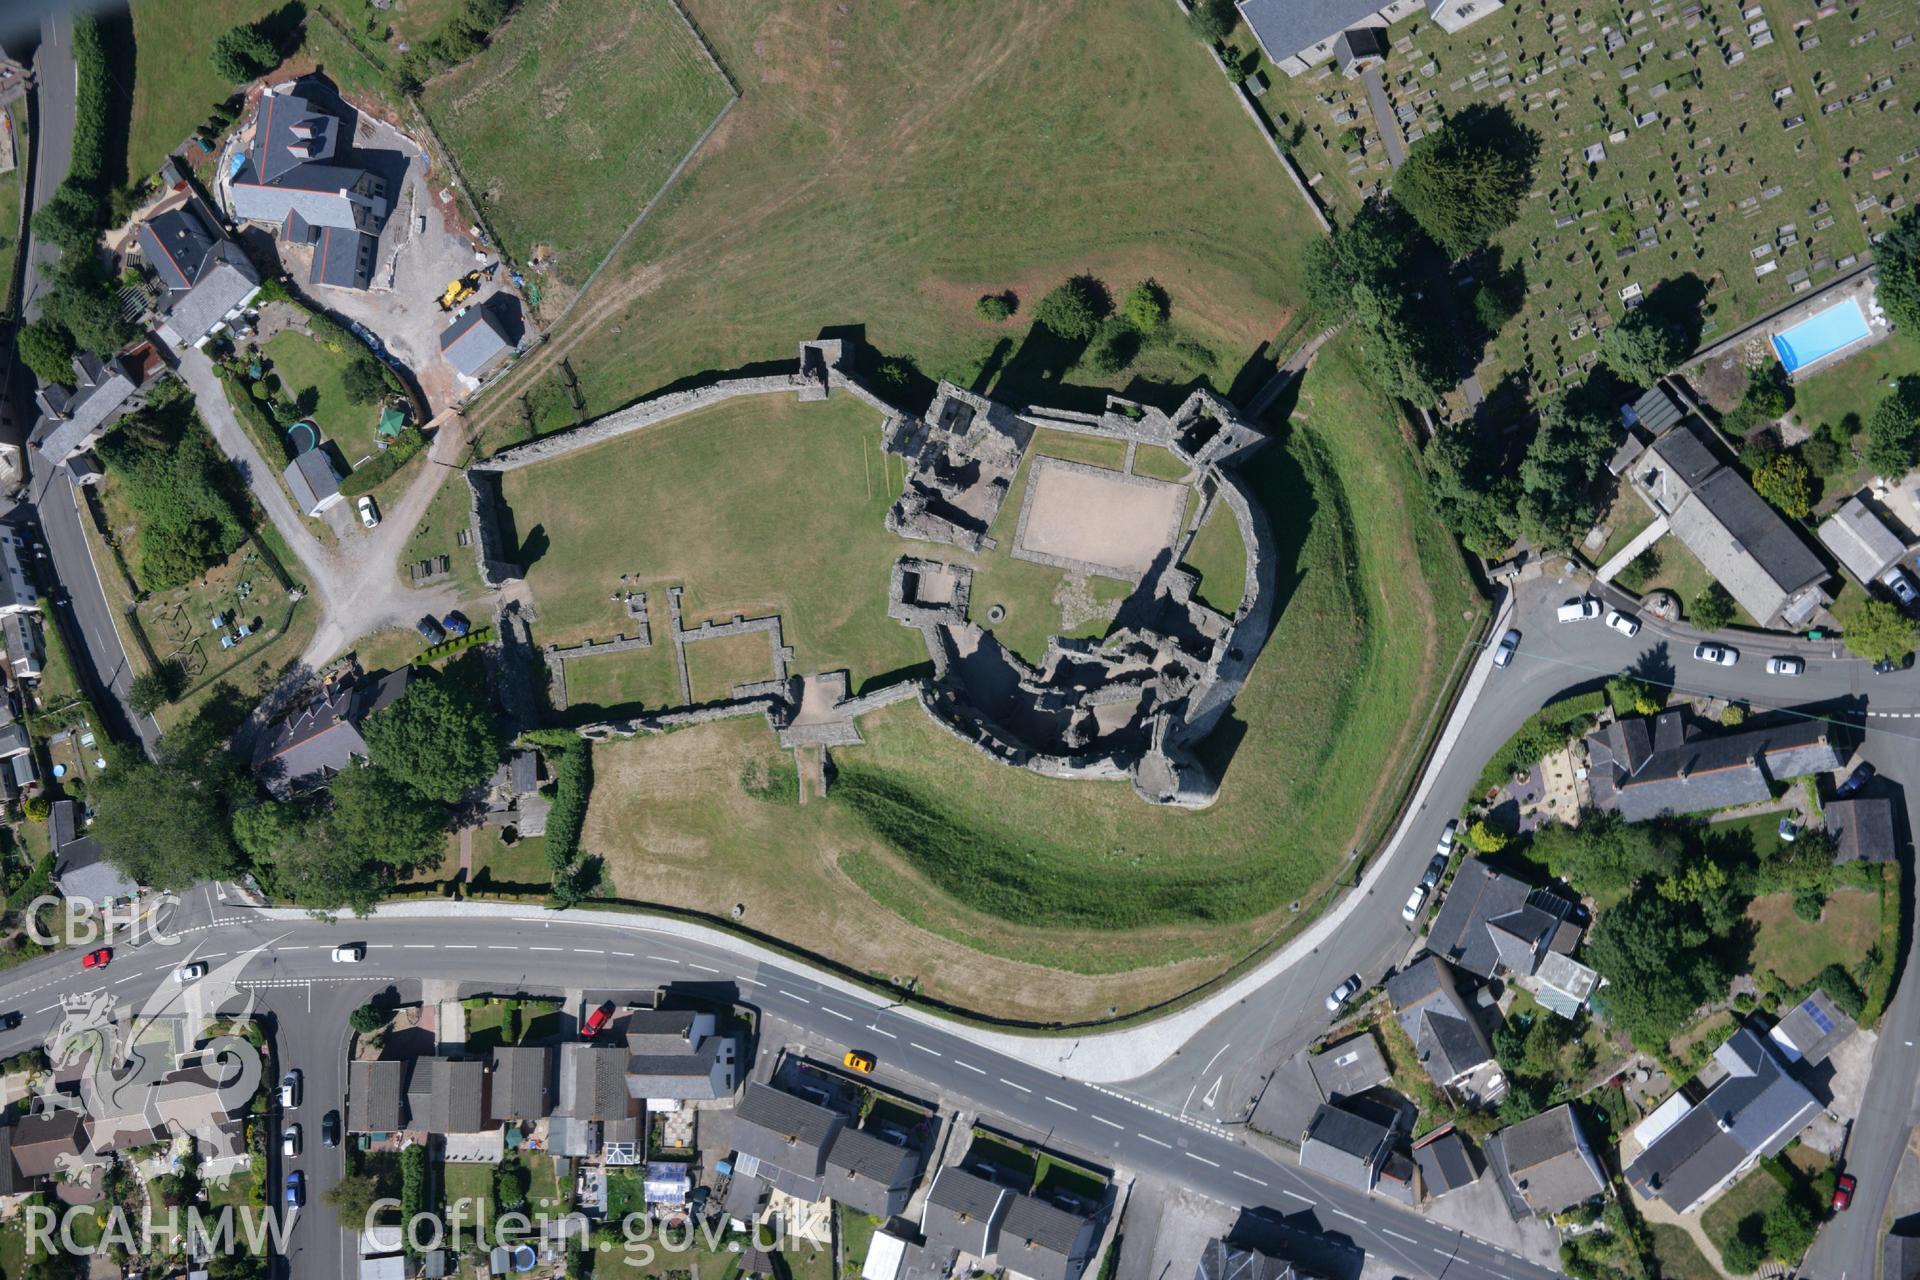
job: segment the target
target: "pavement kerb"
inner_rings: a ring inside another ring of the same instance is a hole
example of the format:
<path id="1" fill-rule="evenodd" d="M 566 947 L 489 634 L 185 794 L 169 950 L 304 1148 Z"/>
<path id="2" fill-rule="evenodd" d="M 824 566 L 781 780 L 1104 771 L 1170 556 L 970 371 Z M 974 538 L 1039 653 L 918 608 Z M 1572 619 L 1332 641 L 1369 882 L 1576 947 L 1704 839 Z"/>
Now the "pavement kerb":
<path id="1" fill-rule="evenodd" d="M 1119 1031 L 1060 1036 L 998 1032 L 949 1020 L 910 1005 L 886 1005 L 889 1014 L 925 1024 L 1066 1078 L 1094 1084 L 1111 1084 L 1133 1079 L 1161 1065 L 1215 1017 L 1266 986 L 1325 942 L 1366 899 L 1383 875 L 1415 822 L 1429 818 L 1423 811 L 1436 776 L 1472 714 L 1492 669 L 1478 658 L 1397 831 L 1353 890 L 1284 948 L 1219 991 L 1186 1008 L 1158 1020 Z M 380 905 L 371 915 L 379 921 L 418 918 L 510 919 L 539 924 L 563 923 L 673 937 L 710 946 L 758 963 L 805 973 L 816 984 L 877 1011 L 882 1007 L 871 990 L 729 933 L 690 922 L 653 918 L 630 918 L 599 911 L 539 911 L 519 904 L 467 902 L 401 902 Z M 249 917 L 310 922 L 313 913 L 301 909 L 274 908 L 249 911 Z M 1514 594 L 1508 590 L 1491 627 L 1495 634 L 1505 625 L 1513 609 Z"/>

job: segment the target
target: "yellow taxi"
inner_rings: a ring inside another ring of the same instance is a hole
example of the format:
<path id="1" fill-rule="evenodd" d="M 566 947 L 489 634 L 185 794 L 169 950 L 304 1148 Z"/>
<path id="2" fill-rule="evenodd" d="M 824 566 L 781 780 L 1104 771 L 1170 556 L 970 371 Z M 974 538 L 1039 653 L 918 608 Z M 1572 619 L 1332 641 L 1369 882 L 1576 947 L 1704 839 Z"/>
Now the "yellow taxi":
<path id="1" fill-rule="evenodd" d="M 850 1050 L 843 1056 L 843 1062 L 845 1066 L 855 1071 L 865 1074 L 873 1073 L 876 1063 L 875 1058 L 870 1054 L 857 1050 Z"/>

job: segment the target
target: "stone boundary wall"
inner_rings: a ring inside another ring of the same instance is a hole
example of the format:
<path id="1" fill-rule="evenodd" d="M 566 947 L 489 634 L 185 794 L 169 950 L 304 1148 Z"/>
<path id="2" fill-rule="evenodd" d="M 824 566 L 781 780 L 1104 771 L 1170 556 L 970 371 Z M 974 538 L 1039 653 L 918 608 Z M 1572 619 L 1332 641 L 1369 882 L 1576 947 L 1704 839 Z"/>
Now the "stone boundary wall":
<path id="1" fill-rule="evenodd" d="M 1221 643 L 1223 657 L 1199 690 L 1190 696 L 1187 714 L 1172 745 L 1183 750 L 1199 743 L 1217 724 L 1239 692 L 1265 644 L 1270 629 L 1276 589 L 1277 552 L 1270 523 L 1233 474 L 1213 468 L 1217 501 L 1224 501 L 1233 514 L 1245 547 L 1246 567 L 1242 599 L 1232 618 L 1233 627 Z"/>
<path id="2" fill-rule="evenodd" d="M 500 509 L 503 503 L 497 476 L 469 468 L 465 475 L 469 490 L 469 537 L 483 582 L 488 587 L 497 589 L 519 580 L 524 574 L 522 568 L 507 557 L 500 543 Z"/>
<path id="3" fill-rule="evenodd" d="M 961 741 L 998 763 L 1028 770 L 1042 776 L 1065 780 L 1123 781 L 1130 777 L 1130 771 L 1111 757 L 1066 757 L 1042 754 L 1022 745 L 1003 739 L 989 722 L 972 714 L 954 714 L 959 705 L 953 695 L 923 684 L 918 690 L 921 705 L 932 720 Z"/>
<path id="4" fill-rule="evenodd" d="M 689 391 L 674 392 L 640 402 L 587 423 L 508 449 L 471 465 L 469 471 L 501 473 L 557 458 L 741 397 L 799 391 L 802 385 L 795 373 L 727 380 Z"/>
<path id="5" fill-rule="evenodd" d="M 670 732 L 682 728 L 757 715 L 764 715 L 771 729 L 777 731 L 784 722 L 784 712 L 788 705 L 784 698 L 755 697 L 645 714 L 628 719 L 597 722 L 579 726 L 577 731 L 584 740 L 594 742 Z"/>
<path id="6" fill-rule="evenodd" d="M 652 647 L 650 632 L 639 636 L 616 636 L 613 640 L 597 642 L 590 640 L 571 647 L 548 646 L 541 652 L 548 671 L 552 700 L 555 710 L 567 710 L 570 704 L 566 683 L 565 664 L 569 660 L 597 655 L 614 654 Z"/>

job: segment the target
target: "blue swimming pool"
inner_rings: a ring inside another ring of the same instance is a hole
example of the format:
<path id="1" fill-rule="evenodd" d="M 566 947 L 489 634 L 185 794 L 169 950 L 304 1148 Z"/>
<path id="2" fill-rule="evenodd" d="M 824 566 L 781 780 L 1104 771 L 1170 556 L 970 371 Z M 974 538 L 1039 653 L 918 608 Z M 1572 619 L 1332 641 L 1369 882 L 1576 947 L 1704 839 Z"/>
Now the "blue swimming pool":
<path id="1" fill-rule="evenodd" d="M 1771 339 L 1783 367 L 1791 374 L 1869 336 L 1869 327 L 1857 301 L 1849 298 L 1814 315 Z"/>

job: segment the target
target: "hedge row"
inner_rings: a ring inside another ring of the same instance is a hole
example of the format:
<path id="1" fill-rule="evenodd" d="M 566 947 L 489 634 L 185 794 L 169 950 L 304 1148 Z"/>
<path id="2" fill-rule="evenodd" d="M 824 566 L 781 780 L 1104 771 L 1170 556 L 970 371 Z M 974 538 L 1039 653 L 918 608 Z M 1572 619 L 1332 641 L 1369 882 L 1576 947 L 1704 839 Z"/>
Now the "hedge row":
<path id="1" fill-rule="evenodd" d="M 347 496 L 355 496 L 369 492 L 390 477 L 426 447 L 426 437 L 418 426 L 409 426 L 401 431 L 389 444 L 387 448 L 364 465 L 355 470 L 341 482 L 340 491 Z"/>
<path id="2" fill-rule="evenodd" d="M 68 179 L 99 195 L 107 176 L 110 104 L 108 87 L 113 83 L 98 19 L 87 13 L 75 13 L 73 17 L 74 53 L 78 80 L 72 145 Z"/>
<path id="3" fill-rule="evenodd" d="M 545 853 L 556 880 L 576 861 L 592 783 L 591 747 L 584 741 L 577 742 L 553 753 L 557 758 L 554 768 L 555 792 L 547 820 Z"/>
<path id="4" fill-rule="evenodd" d="M 249 382 L 243 377 L 235 375 L 225 366 L 218 366 L 218 373 L 226 387 L 228 401 L 266 459 L 271 463 L 277 458 L 282 464 L 292 458 L 287 435 L 267 414 L 263 404 L 252 396 Z"/>
<path id="5" fill-rule="evenodd" d="M 428 664 L 454 653 L 486 642 L 491 639 L 491 627 L 483 626 L 469 631 L 466 635 L 446 640 L 430 647 L 422 652 L 412 661 L 416 664 Z"/>
<path id="6" fill-rule="evenodd" d="M 1548 754 L 1564 746 L 1568 739 L 1589 729 L 1607 704 L 1604 691 L 1592 691 L 1549 704 L 1527 721 L 1487 763 L 1478 781 L 1474 798 L 1478 800 L 1517 773 L 1530 768 Z"/>

